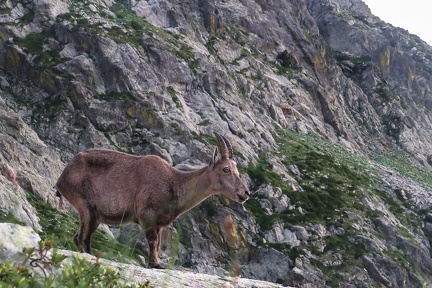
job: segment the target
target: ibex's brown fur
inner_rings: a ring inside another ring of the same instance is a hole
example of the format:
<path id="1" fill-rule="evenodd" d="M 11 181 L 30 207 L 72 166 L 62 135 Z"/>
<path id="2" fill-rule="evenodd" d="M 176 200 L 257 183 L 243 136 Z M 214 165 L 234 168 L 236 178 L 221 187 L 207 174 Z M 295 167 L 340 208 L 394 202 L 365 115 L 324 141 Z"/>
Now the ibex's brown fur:
<path id="1" fill-rule="evenodd" d="M 215 133 L 218 139 L 221 158 L 216 157 L 219 149 L 215 149 L 212 162 L 207 166 L 191 172 L 184 172 L 176 169 L 160 157 L 152 155 L 142 156 L 136 156 L 108 150 L 92 149 L 77 154 L 69 163 L 58 180 L 56 185 L 59 193 L 67 199 L 75 208 L 79 214 L 81 223 L 80 230 L 73 236 L 78 249 L 91 254 L 90 241 L 91 235 L 101 222 L 111 225 L 119 225 L 127 223 L 136 223 L 140 225 L 146 236 L 149 246 L 149 266 L 159 268 L 158 253 L 160 247 L 162 227 L 167 226 L 180 215 L 189 210 L 213 194 L 223 194 L 235 201 L 242 203 L 248 199 L 250 193 L 244 182 L 240 179 L 236 164 L 233 160 L 232 149 L 226 138 Z"/>

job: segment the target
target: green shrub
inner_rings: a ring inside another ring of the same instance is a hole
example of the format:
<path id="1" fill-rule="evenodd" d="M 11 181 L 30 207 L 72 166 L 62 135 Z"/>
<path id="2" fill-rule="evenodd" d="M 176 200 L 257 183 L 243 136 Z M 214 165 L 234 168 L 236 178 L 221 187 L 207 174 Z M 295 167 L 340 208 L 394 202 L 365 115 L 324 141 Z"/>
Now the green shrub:
<path id="1" fill-rule="evenodd" d="M 137 21 L 136 20 L 132 20 L 130 23 L 130 26 L 135 30 L 139 31 L 143 29 L 143 25 Z"/>
<path id="2" fill-rule="evenodd" d="M 48 241 L 39 241 L 39 248 L 24 248 L 23 251 L 26 256 L 25 260 L 20 265 L 10 262 L 0 263 L 0 287 L 71 287 L 69 288 L 79 287 L 150 287 L 148 279 L 145 283 L 127 284 L 125 280 L 121 278 L 119 272 L 107 266 L 101 265 L 99 255 L 96 253 L 96 259 L 94 263 L 77 256 L 72 256 L 70 265 L 61 263 L 68 257 L 58 253 L 53 247 L 52 243 Z"/>

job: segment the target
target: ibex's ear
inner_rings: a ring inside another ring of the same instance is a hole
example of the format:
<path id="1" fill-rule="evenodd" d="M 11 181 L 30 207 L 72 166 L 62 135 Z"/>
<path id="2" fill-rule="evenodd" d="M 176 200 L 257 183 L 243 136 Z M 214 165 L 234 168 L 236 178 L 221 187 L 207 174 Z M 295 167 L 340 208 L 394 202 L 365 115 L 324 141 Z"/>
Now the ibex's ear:
<path id="1" fill-rule="evenodd" d="M 217 160 L 218 149 L 216 146 L 215 149 L 213 153 L 212 159 L 210 164 L 213 168 L 215 164 L 216 164 Z"/>

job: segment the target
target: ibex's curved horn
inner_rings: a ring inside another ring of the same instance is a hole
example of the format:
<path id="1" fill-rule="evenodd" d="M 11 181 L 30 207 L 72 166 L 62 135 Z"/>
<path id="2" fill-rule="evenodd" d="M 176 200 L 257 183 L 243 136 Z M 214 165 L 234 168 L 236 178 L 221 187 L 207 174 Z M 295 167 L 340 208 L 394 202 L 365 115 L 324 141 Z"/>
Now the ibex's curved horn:
<path id="1" fill-rule="evenodd" d="M 222 138 L 223 138 L 228 149 L 228 154 L 229 154 L 228 158 L 233 159 L 233 149 L 231 144 L 226 137 L 222 136 Z"/>
<path id="2" fill-rule="evenodd" d="M 214 133 L 218 140 L 219 146 L 220 151 L 222 158 L 227 158 L 232 159 L 233 157 L 233 152 L 232 147 L 229 141 L 223 136 L 215 132 Z"/>

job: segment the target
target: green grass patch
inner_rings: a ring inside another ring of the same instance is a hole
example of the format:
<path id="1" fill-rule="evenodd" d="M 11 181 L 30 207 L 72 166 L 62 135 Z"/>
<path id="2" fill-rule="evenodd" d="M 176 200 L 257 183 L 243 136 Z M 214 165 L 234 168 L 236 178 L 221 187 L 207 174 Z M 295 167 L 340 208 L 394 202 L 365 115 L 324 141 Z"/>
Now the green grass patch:
<path id="1" fill-rule="evenodd" d="M 34 16 L 35 16 L 35 12 L 34 11 L 30 11 L 24 15 L 20 18 L 20 22 L 23 24 L 28 24 L 32 22 L 33 22 Z"/>
<path id="2" fill-rule="evenodd" d="M 397 93 L 394 88 L 387 84 L 379 84 L 374 88 L 374 92 L 376 92 L 380 97 L 381 103 L 390 103 L 394 101 L 396 101 L 400 102 L 401 100 L 401 98 Z"/>
<path id="3" fill-rule="evenodd" d="M 0 8 L 0 14 L 11 14 L 12 9 L 8 8 Z"/>
<path id="4" fill-rule="evenodd" d="M 392 249 L 386 249 L 388 250 L 384 250 L 384 254 L 393 260 L 398 263 L 403 267 L 413 272 L 418 275 L 422 275 L 423 274 L 420 269 L 419 267 L 413 265 L 413 262 L 409 260 L 409 255 L 404 254 L 398 250 Z"/>
<path id="5" fill-rule="evenodd" d="M 332 237 L 326 237 L 325 239 L 326 245 L 323 252 L 325 253 L 329 251 L 338 252 L 342 252 L 346 258 L 347 256 L 347 251 L 351 259 L 355 259 L 367 253 L 365 246 L 361 243 L 356 243 L 349 239 L 348 235 L 337 235 Z"/>
<path id="6" fill-rule="evenodd" d="M 196 125 L 200 126 L 206 126 L 210 124 L 210 120 L 206 119 L 201 122 Z"/>
<path id="7" fill-rule="evenodd" d="M 12 213 L 3 211 L 0 211 L 0 223 L 10 223 L 22 225 L 26 225 L 25 224 L 17 219 L 16 218 Z"/>
<path id="8" fill-rule="evenodd" d="M 306 29 L 304 29 L 303 32 L 304 35 L 307 40 L 312 43 L 315 41 L 315 35 L 310 30 Z"/>
<path id="9" fill-rule="evenodd" d="M 205 46 L 211 55 L 217 55 L 217 51 L 214 47 L 214 43 L 216 39 L 214 38 L 210 39 L 205 45 Z"/>
<path id="10" fill-rule="evenodd" d="M 195 139 L 205 143 L 206 142 L 210 143 L 210 145 L 218 146 L 218 141 L 216 137 L 211 135 L 203 134 L 198 134 L 194 132 L 192 132 L 193 135 Z"/>
<path id="11" fill-rule="evenodd" d="M 196 71 L 199 67 L 199 62 L 195 57 L 193 53 L 191 48 L 187 46 L 183 45 L 180 49 L 175 51 L 175 55 L 180 58 L 184 60 L 188 63 L 189 68 L 193 71 Z"/>
<path id="12" fill-rule="evenodd" d="M 377 188 L 373 190 L 374 194 L 381 198 L 386 205 L 388 209 L 404 226 L 399 226 L 397 227 L 401 235 L 416 242 L 415 236 L 406 228 L 415 228 L 419 229 L 422 222 L 419 215 L 415 214 L 411 212 L 408 212 L 403 208 L 405 205 L 392 196 L 382 189 Z"/>
<path id="13" fill-rule="evenodd" d="M 26 52 L 36 55 L 35 62 L 42 64 L 45 66 L 51 67 L 57 64 L 55 61 L 59 58 L 59 50 L 50 50 L 44 51 L 43 46 L 44 42 L 49 38 L 56 38 L 54 28 L 50 28 L 39 33 L 32 33 L 28 34 L 25 38 L 15 38 L 14 42 L 24 48 Z"/>
<path id="14" fill-rule="evenodd" d="M 167 42 L 172 44 L 177 43 L 178 37 L 170 32 L 155 26 L 146 21 L 145 19 L 138 16 L 124 3 L 117 2 L 109 8 L 117 17 L 111 20 L 118 24 L 122 26 L 126 29 L 126 34 L 123 29 L 115 28 L 110 29 L 109 33 L 110 37 L 114 40 L 119 43 L 129 43 L 136 46 L 141 44 L 140 43 L 144 33 L 150 36 L 160 37 Z"/>
<path id="15" fill-rule="evenodd" d="M 428 171 L 422 167 L 414 164 L 411 158 L 413 157 L 404 151 L 400 150 L 393 153 L 384 154 L 384 153 L 377 154 L 372 157 L 373 160 L 378 163 L 391 168 L 402 175 L 407 176 L 425 186 L 430 189 L 432 189 L 432 174 Z"/>
<path id="16" fill-rule="evenodd" d="M 262 230 L 267 231 L 265 230 L 270 230 L 275 223 L 283 223 L 290 222 L 294 218 L 289 213 L 273 214 L 269 215 L 265 214 L 263 210 L 260 205 L 259 201 L 255 198 L 251 198 L 244 204 L 247 210 L 251 212 L 254 216 L 257 222 L 260 226 Z"/>
<path id="17" fill-rule="evenodd" d="M 278 75 L 285 76 L 289 79 L 291 79 L 295 76 L 295 72 L 293 68 L 278 64 L 278 63 L 269 62 L 276 70 L 276 72 Z"/>
<path id="18" fill-rule="evenodd" d="M 399 142 L 401 130 L 402 130 L 402 121 L 401 117 L 389 114 L 388 114 L 381 116 L 382 125 L 383 123 L 385 133 L 392 138 L 398 142 Z"/>
<path id="19" fill-rule="evenodd" d="M 167 91 L 171 96 L 173 102 L 176 106 L 176 108 L 181 109 L 182 109 L 182 105 L 180 100 L 177 95 L 175 90 L 172 86 L 168 86 L 167 89 Z"/>
<path id="20" fill-rule="evenodd" d="M 260 156 L 257 164 L 250 164 L 246 171 L 254 182 L 254 190 L 265 183 L 281 188 L 283 193 L 288 196 L 294 205 L 302 208 L 306 213 L 300 214 L 297 209 L 287 212 L 289 216 L 285 217 L 292 224 L 305 222 L 320 223 L 324 225 L 334 224 L 339 219 L 340 211 L 351 209 L 362 211 L 367 210 L 360 202 L 363 189 L 368 189 L 371 184 L 372 180 L 367 177 L 367 163 L 355 155 L 333 144 L 329 141 L 316 135 L 304 135 L 289 131 L 280 130 L 275 138 L 279 145 L 280 149 L 272 154 Z M 271 164 L 267 161 L 267 157 L 284 156 L 283 165 L 297 165 L 302 176 L 296 179 L 305 192 L 294 191 L 281 176 L 274 172 Z M 266 223 L 267 228 L 269 217 L 261 213 L 257 219 L 260 224 Z M 272 215 L 275 221 L 280 219 Z"/>
<path id="21" fill-rule="evenodd" d="M 368 253 L 367 249 L 362 243 L 358 243 L 346 235 L 336 235 L 334 236 L 324 238 L 326 245 L 322 253 L 315 249 L 314 254 L 319 256 L 323 259 L 333 260 L 329 253 L 340 253 L 343 259 L 341 265 L 335 265 L 327 266 L 315 259 L 310 259 L 311 262 L 322 271 L 327 278 L 325 283 L 331 287 L 337 287 L 339 283 L 343 280 L 343 275 L 352 274 L 352 267 L 362 267 L 362 265 L 358 259 L 358 257 Z"/>

